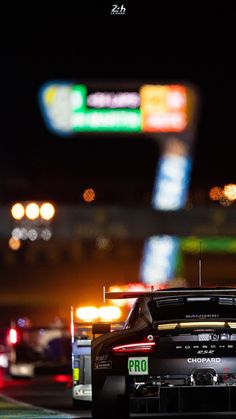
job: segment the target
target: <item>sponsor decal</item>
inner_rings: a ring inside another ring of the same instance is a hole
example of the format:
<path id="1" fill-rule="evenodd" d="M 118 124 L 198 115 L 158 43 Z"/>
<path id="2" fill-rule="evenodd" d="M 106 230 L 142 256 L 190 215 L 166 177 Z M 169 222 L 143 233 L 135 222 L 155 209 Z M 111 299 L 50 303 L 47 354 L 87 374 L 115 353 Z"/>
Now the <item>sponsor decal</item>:
<path id="1" fill-rule="evenodd" d="M 99 362 L 95 362 L 95 369 L 111 369 L 112 367 L 112 361 L 97 361 Z"/>
<path id="2" fill-rule="evenodd" d="M 187 362 L 190 363 L 219 363 L 221 362 L 221 358 L 202 358 L 198 357 L 200 358 L 187 358 Z"/>
<path id="3" fill-rule="evenodd" d="M 199 341 L 210 341 L 211 339 L 211 335 L 208 333 L 201 333 L 203 334 L 199 334 Z"/>
<path id="4" fill-rule="evenodd" d="M 100 356 L 96 356 L 95 360 L 98 361 L 103 361 L 107 360 L 108 356 L 109 355 L 98 355 Z"/>
<path id="5" fill-rule="evenodd" d="M 198 319 L 213 318 L 218 318 L 219 316 L 219 314 L 187 314 L 185 317 L 185 318 L 190 319 Z"/>
<path id="6" fill-rule="evenodd" d="M 73 380 L 75 381 L 79 381 L 79 368 L 73 368 Z"/>
<path id="7" fill-rule="evenodd" d="M 129 375 L 148 375 L 148 357 L 132 357 L 128 358 L 128 371 Z"/>

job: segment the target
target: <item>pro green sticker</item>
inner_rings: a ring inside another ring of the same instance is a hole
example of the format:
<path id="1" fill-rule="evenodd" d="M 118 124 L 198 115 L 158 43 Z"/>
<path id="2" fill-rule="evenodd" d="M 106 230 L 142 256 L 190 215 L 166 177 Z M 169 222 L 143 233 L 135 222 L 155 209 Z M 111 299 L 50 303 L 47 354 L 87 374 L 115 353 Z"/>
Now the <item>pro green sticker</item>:
<path id="1" fill-rule="evenodd" d="M 128 369 L 129 375 L 148 375 L 148 357 L 132 357 L 128 358 Z"/>

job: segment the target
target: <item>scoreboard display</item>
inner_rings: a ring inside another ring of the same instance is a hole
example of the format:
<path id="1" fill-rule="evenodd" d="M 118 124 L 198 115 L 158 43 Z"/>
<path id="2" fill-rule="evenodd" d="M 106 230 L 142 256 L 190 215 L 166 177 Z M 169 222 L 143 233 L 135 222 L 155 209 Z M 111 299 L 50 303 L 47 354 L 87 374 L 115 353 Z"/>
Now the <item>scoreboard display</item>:
<path id="1" fill-rule="evenodd" d="M 140 85 L 134 89 L 129 87 L 126 89 L 117 89 L 91 88 L 88 84 L 78 83 L 79 84 L 56 82 L 50 82 L 42 86 L 39 95 L 40 106 L 46 123 L 49 129 L 55 131 L 59 134 L 66 135 L 90 132 L 145 133 L 179 133 L 184 131 L 189 128 L 192 122 L 192 106 L 194 94 L 192 88 L 181 84 L 146 84 Z"/>

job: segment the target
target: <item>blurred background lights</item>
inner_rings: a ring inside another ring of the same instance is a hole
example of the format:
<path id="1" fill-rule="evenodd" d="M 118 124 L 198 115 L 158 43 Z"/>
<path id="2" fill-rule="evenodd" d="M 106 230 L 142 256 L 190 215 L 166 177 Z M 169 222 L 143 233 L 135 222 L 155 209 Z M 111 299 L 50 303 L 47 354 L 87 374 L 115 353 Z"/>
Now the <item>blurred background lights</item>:
<path id="1" fill-rule="evenodd" d="M 83 105 L 84 100 L 84 96 L 83 91 L 77 88 L 78 89 L 73 90 L 71 94 L 71 103 L 72 107 L 76 109 L 76 108 L 80 109 Z"/>
<path id="2" fill-rule="evenodd" d="M 85 202 L 89 203 L 95 200 L 95 193 L 94 189 L 90 188 L 88 188 L 84 190 L 83 194 L 83 198 Z"/>
<path id="3" fill-rule="evenodd" d="M 223 206 L 230 206 L 232 203 L 233 202 L 224 196 L 220 199 L 219 203 Z"/>
<path id="4" fill-rule="evenodd" d="M 222 199 L 223 195 L 223 191 L 222 188 L 218 187 L 219 186 L 215 186 L 211 188 L 209 194 L 210 199 L 216 201 Z"/>
<path id="5" fill-rule="evenodd" d="M 17 333 L 16 329 L 12 328 L 11 327 L 9 334 L 9 339 L 11 344 L 16 344 L 17 342 Z"/>
<path id="6" fill-rule="evenodd" d="M 103 306 L 99 308 L 98 313 L 99 311 L 99 316 L 102 321 L 111 321 L 118 320 L 121 316 L 121 311 L 119 307 L 109 306 Z"/>
<path id="7" fill-rule="evenodd" d="M 28 232 L 28 237 L 31 241 L 35 241 L 37 239 L 38 235 L 37 231 L 34 229 L 30 229 Z"/>
<path id="8" fill-rule="evenodd" d="M 29 219 L 34 220 L 37 218 L 38 218 L 39 214 L 39 206 L 35 203 L 31 203 L 27 205 L 26 208 L 25 213 L 26 211 L 26 215 Z"/>
<path id="9" fill-rule="evenodd" d="M 49 229 L 45 229 L 41 231 L 41 238 L 46 241 L 50 240 L 52 236 L 52 234 L 50 230 Z"/>
<path id="10" fill-rule="evenodd" d="M 20 228 L 17 227 L 13 229 L 12 232 L 12 237 L 19 240 L 22 238 L 22 233 Z"/>
<path id="11" fill-rule="evenodd" d="M 18 203 L 17 203 L 13 205 L 11 209 L 11 213 L 14 219 L 19 220 L 23 218 L 25 213 L 25 210 L 22 204 Z"/>
<path id="12" fill-rule="evenodd" d="M 223 191 L 224 195 L 227 199 L 231 201 L 236 200 L 236 184 L 227 184 L 226 186 L 225 184 Z"/>
<path id="13" fill-rule="evenodd" d="M 21 240 L 26 240 L 28 238 L 28 234 L 27 229 L 23 227 L 24 228 L 19 229 L 21 230 Z"/>
<path id="14" fill-rule="evenodd" d="M 21 245 L 21 243 L 19 239 L 12 237 L 9 240 L 8 244 L 9 244 L 10 249 L 14 250 L 15 251 L 19 249 Z"/>
<path id="15" fill-rule="evenodd" d="M 169 107 L 177 109 L 186 106 L 186 95 L 184 91 L 183 92 L 179 91 L 173 91 L 168 94 L 167 99 L 168 105 Z"/>
<path id="16" fill-rule="evenodd" d="M 17 325 L 20 327 L 25 327 L 26 325 L 26 320 L 23 318 L 19 318 L 17 321 Z"/>
<path id="17" fill-rule="evenodd" d="M 45 220 L 49 220 L 54 217 L 55 211 L 55 210 L 54 206 L 50 203 L 45 203 L 41 205 L 40 209 L 40 213 L 41 217 Z"/>
<path id="18" fill-rule="evenodd" d="M 98 236 L 96 239 L 96 246 L 101 250 L 111 250 L 113 246 L 112 243 L 112 242 L 108 237 L 102 236 Z"/>
<path id="19" fill-rule="evenodd" d="M 223 187 L 223 188 L 216 186 L 212 187 L 209 192 L 209 196 L 211 200 L 215 201 L 219 201 L 220 204 L 224 206 L 229 206 L 235 199 L 236 201 L 236 184 L 228 184 Z"/>
<path id="20" fill-rule="evenodd" d="M 120 319 L 122 313 L 120 308 L 116 306 L 102 306 L 98 308 L 94 306 L 86 306 L 84 307 L 80 307 L 76 309 L 76 317 L 80 320 L 84 321 L 91 322 L 97 319 L 97 320 L 105 322 L 110 321 L 114 321 Z"/>
<path id="21" fill-rule="evenodd" d="M 87 307 L 81 307 L 76 309 L 76 317 L 81 320 L 86 321 L 92 321 L 98 318 L 99 313 L 97 308 L 93 306 L 89 306 Z"/>
<path id="22" fill-rule="evenodd" d="M 46 241 L 50 240 L 52 236 L 52 232 L 49 228 L 39 229 L 32 228 L 28 229 L 24 227 L 22 228 L 16 227 L 12 230 L 11 234 L 12 238 L 16 239 L 17 240 L 25 240 L 29 239 L 32 241 L 34 241 L 41 238 L 42 239 Z"/>

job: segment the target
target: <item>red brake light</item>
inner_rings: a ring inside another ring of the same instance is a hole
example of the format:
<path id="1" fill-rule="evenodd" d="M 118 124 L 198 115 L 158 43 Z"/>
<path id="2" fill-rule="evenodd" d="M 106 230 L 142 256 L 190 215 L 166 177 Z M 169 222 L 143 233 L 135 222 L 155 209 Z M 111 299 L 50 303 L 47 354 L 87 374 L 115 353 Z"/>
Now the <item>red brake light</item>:
<path id="1" fill-rule="evenodd" d="M 144 352 L 146 353 L 152 351 L 154 347 L 156 344 L 156 342 L 140 342 L 142 343 L 138 343 L 126 344 L 113 347 L 112 349 L 114 353 L 125 353 Z"/>
<path id="2" fill-rule="evenodd" d="M 66 383 L 70 383 L 71 381 L 71 377 L 70 375 L 62 374 L 58 374 L 54 376 L 53 379 L 55 382 Z"/>
<path id="3" fill-rule="evenodd" d="M 9 340 L 11 344 L 16 344 L 18 340 L 17 332 L 16 329 L 12 328 L 11 328 L 9 332 Z"/>

